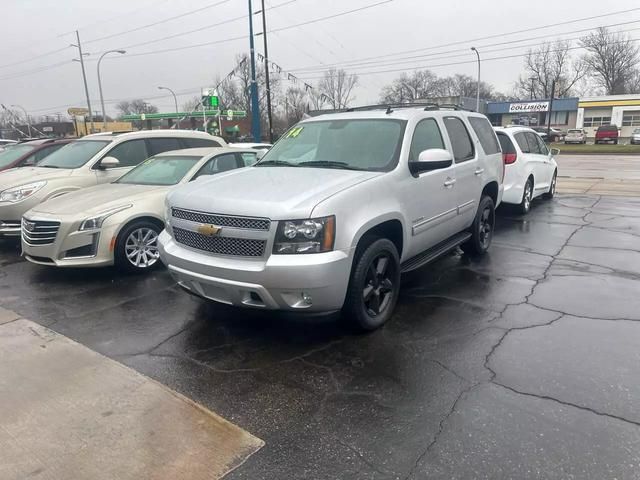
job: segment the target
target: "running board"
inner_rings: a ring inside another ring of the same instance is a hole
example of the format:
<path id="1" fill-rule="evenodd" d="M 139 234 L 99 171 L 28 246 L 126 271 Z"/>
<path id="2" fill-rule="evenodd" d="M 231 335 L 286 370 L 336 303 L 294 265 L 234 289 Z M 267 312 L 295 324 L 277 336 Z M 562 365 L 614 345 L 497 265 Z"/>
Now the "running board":
<path id="1" fill-rule="evenodd" d="M 401 264 L 401 272 L 404 273 L 417 269 L 435 260 L 471 238 L 471 233 L 467 232 L 461 232 L 429 249 L 415 256 Z"/>

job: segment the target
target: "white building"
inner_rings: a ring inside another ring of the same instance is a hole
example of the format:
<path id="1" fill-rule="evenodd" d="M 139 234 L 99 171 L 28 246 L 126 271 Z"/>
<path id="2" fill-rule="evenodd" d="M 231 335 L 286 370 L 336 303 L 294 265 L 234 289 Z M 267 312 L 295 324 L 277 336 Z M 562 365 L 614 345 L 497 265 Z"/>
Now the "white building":
<path id="1" fill-rule="evenodd" d="M 576 123 L 576 128 L 585 128 L 588 137 L 594 137 L 598 127 L 602 125 L 616 125 L 620 129 L 620 138 L 629 138 L 631 134 L 636 128 L 640 128 L 640 94 L 633 94 L 629 95 L 618 95 L 594 97 L 583 97 L 579 100 Z"/>

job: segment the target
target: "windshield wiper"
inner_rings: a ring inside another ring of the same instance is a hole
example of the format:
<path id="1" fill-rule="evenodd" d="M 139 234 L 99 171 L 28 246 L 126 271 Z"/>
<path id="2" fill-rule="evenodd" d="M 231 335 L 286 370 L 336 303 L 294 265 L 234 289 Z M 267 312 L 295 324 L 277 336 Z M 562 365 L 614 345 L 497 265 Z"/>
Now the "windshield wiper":
<path id="1" fill-rule="evenodd" d="M 42 168 L 60 168 L 60 167 L 53 165 L 36 165 L 34 166 L 38 166 Z"/>
<path id="2" fill-rule="evenodd" d="M 332 168 L 336 168 L 352 170 L 366 170 L 361 168 L 350 165 L 345 162 L 334 161 L 318 160 L 312 161 L 306 161 L 299 164 L 301 166 L 316 166 Z"/>
<path id="3" fill-rule="evenodd" d="M 254 165 L 257 166 L 286 166 L 297 167 L 298 165 L 286 161 L 278 160 L 266 160 L 268 161 L 259 162 Z"/>

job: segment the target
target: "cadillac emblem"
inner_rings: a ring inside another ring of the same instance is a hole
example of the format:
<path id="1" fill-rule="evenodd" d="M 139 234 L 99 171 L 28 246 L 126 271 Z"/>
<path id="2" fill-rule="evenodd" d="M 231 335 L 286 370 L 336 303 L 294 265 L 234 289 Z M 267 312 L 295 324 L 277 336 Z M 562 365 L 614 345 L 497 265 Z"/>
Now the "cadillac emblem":
<path id="1" fill-rule="evenodd" d="M 197 231 L 199 233 L 206 236 L 211 237 L 219 235 L 222 229 L 222 228 L 214 225 L 208 224 L 202 224 L 198 226 Z"/>
<path id="2" fill-rule="evenodd" d="M 30 221 L 24 220 L 23 221 L 23 225 L 25 230 L 30 232 L 34 230 L 35 228 L 35 223 Z"/>

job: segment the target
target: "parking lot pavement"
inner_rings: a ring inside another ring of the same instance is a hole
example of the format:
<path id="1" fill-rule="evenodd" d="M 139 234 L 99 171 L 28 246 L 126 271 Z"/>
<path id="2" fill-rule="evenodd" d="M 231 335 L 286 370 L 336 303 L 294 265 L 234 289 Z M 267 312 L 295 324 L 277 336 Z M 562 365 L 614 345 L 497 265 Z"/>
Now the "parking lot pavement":
<path id="1" fill-rule="evenodd" d="M 584 194 L 630 196 L 640 196 L 640 155 L 595 155 L 561 155 L 556 158 L 558 165 L 558 179 L 557 188 L 559 193 L 574 194 Z"/>
<path id="2" fill-rule="evenodd" d="M 393 319 L 383 329 L 367 335 L 353 335 L 332 318 L 308 320 L 206 304 L 179 291 L 164 270 L 145 277 L 122 277 L 112 270 L 51 270 L 20 261 L 15 246 L 0 243 L 0 307 L 18 312 L 175 389 L 266 441 L 266 445 L 228 477 L 233 479 L 290 478 L 636 478 L 640 467 L 640 415 L 637 410 L 640 320 L 640 198 L 562 194 L 551 202 L 535 201 L 529 216 L 522 217 L 505 210 L 499 215 L 494 244 L 488 256 L 477 260 L 455 253 L 404 278 L 402 293 Z"/>

